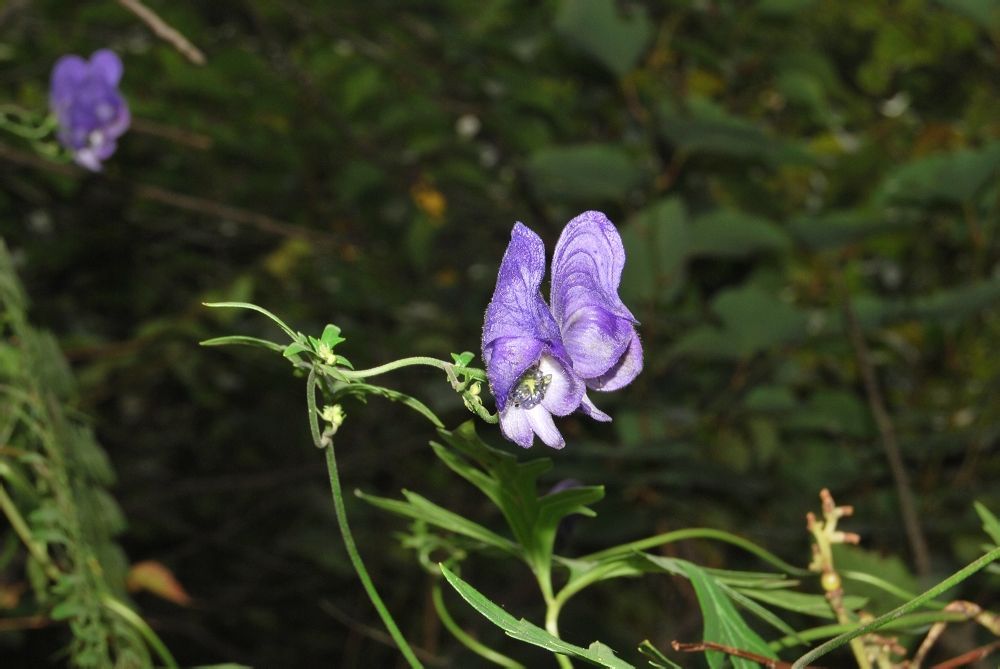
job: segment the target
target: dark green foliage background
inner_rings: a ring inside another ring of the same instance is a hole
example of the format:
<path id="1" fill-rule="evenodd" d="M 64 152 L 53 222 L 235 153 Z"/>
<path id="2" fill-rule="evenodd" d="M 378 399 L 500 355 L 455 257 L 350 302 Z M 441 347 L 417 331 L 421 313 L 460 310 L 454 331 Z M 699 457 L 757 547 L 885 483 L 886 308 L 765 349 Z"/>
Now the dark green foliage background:
<path id="1" fill-rule="evenodd" d="M 846 297 L 859 317 L 898 436 L 932 554 L 932 581 L 977 556 L 982 537 L 972 500 L 1000 510 L 1000 253 L 1000 14 L 991 0 L 772 0 L 615 3 L 608 0 L 387 2 L 235 1 L 148 4 L 207 53 L 207 66 L 195 67 L 113 1 L 12 1 L 0 8 L 0 73 L 4 102 L 44 110 L 49 69 L 60 54 L 112 47 L 125 61 L 123 88 L 137 122 L 101 176 L 48 163 L 10 135 L 0 139 L 0 232 L 14 253 L 33 305 L 32 321 L 56 333 L 80 381 L 83 404 L 119 475 L 115 491 L 130 525 L 121 542 L 132 561 L 151 559 L 167 564 L 196 600 L 184 609 L 139 593 L 137 602 L 183 664 L 230 660 L 261 666 L 393 666 L 398 658 L 366 631 L 379 623 L 350 571 L 337 538 L 322 459 L 309 444 L 300 379 L 290 378 L 287 362 L 255 350 L 200 350 L 197 340 L 235 332 L 273 337 L 264 320 L 201 308 L 208 299 L 253 300 L 313 335 L 334 321 L 349 340 L 338 349 L 362 367 L 404 356 L 477 349 L 482 316 L 513 221 L 522 220 L 553 245 L 564 222 L 586 208 L 602 209 L 620 226 L 630 255 L 622 293 L 641 321 L 647 369 L 631 387 L 596 401 L 616 418 L 606 427 L 575 416 L 560 423 L 570 445 L 557 454 L 552 482 L 569 477 L 609 487 L 598 517 L 577 522 L 567 554 L 680 527 L 708 525 L 743 533 L 796 564 L 809 561 L 803 518 L 824 486 L 858 511 L 849 525 L 873 552 L 898 554 L 913 568 L 895 489 L 844 325 Z M 439 465 L 428 448 L 429 428 L 394 405 L 351 405 L 337 445 L 346 487 L 392 496 L 405 486 L 496 529 L 501 520 L 471 489 Z M 565 638 L 628 649 L 647 636 L 659 645 L 700 638 L 700 619 L 691 589 L 662 577 L 604 585 L 576 599 L 564 615 Z M 451 667 L 475 663 L 437 624 L 428 597 L 429 579 L 393 537 L 403 523 L 355 500 L 350 507 L 362 552 L 409 638 Z M 467 563 L 462 576 L 517 615 L 540 621 L 540 602 L 529 575 L 498 560 Z M 454 426 L 468 416 L 441 377 L 417 371 L 398 375 L 398 386 L 425 398 Z M 27 666 L 56 663 L 57 632 L 1 637 L 2 650 Z M 451 610 L 483 639 L 495 641 L 532 665 L 552 660 L 508 642 L 455 598 Z M 682 544 L 680 555 L 706 565 L 741 568 L 740 556 L 704 544 Z M 997 607 L 998 577 L 981 575 L 964 595 Z M 882 576 L 906 582 L 898 566 L 884 565 Z"/>

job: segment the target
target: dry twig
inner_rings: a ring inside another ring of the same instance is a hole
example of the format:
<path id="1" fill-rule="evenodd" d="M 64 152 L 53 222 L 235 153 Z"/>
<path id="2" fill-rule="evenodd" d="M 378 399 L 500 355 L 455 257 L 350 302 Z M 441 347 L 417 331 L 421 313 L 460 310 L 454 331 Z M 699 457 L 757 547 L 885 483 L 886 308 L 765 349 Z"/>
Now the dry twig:
<path id="1" fill-rule="evenodd" d="M 172 45 L 191 62 L 197 65 L 204 65 L 206 61 L 204 53 L 191 43 L 185 36 L 165 22 L 154 12 L 138 0 L 118 0 L 120 4 L 134 14 L 141 20 L 159 37 Z"/>
<path id="2" fill-rule="evenodd" d="M 230 221 L 235 224 L 249 226 L 265 232 L 285 237 L 306 239 L 317 243 L 338 244 L 338 238 L 330 233 L 289 223 L 258 212 L 225 204 L 208 199 L 184 194 L 147 184 L 131 184 L 137 197 L 162 204 L 177 209 L 194 212 Z M 0 143 L 0 160 L 14 164 L 71 177 L 79 177 L 88 173 L 73 165 L 54 162 Z M 109 176 L 101 177 L 113 183 L 130 184 L 124 180 Z"/>
<path id="3" fill-rule="evenodd" d="M 917 515 L 916 502 L 908 474 L 900 452 L 893 422 L 888 412 L 871 362 L 870 355 L 864 336 L 851 302 L 849 291 L 845 285 L 843 291 L 843 306 L 847 330 L 854 352 L 871 412 L 881 438 L 897 490 L 904 527 L 909 541 L 917 573 L 925 577 L 930 574 L 930 562 L 928 546 Z"/>
<path id="4" fill-rule="evenodd" d="M 793 664 L 770 658 L 751 652 L 725 645 L 707 641 L 696 643 L 685 643 L 674 640 L 671 645 L 675 651 L 694 653 L 695 652 L 717 651 L 732 656 L 750 660 L 756 662 L 766 669 L 790 669 Z M 821 669 L 816 666 L 811 666 L 804 669 Z"/>

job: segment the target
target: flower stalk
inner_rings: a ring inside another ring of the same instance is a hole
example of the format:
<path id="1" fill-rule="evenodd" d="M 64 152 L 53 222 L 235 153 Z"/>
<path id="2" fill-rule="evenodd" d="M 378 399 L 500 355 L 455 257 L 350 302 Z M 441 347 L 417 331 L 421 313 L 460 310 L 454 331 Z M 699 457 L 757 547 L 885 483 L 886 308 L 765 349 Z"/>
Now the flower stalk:
<path id="1" fill-rule="evenodd" d="M 853 514 L 853 506 L 837 506 L 829 490 L 825 488 L 820 491 L 822 506 L 823 520 L 818 520 L 812 512 L 807 513 L 807 528 L 813 536 L 813 557 L 809 569 L 821 573 L 821 584 L 831 608 L 839 624 L 849 624 L 855 622 L 843 603 L 844 594 L 841 578 L 835 567 L 832 549 L 833 544 L 857 544 L 861 541 L 858 534 L 837 530 L 838 521 Z M 850 645 L 859 669 L 872 669 L 864 643 L 859 639 L 852 639 Z"/>

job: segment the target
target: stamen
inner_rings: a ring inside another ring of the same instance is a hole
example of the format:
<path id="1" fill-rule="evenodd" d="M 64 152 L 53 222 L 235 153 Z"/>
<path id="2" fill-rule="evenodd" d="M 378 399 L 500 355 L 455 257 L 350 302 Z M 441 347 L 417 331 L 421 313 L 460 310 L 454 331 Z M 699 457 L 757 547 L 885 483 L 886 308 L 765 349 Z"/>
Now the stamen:
<path id="1" fill-rule="evenodd" d="M 545 375 L 537 365 L 528 369 L 522 376 L 509 397 L 515 407 L 530 409 L 538 405 L 544 397 L 545 393 L 551 382 L 552 374 Z"/>

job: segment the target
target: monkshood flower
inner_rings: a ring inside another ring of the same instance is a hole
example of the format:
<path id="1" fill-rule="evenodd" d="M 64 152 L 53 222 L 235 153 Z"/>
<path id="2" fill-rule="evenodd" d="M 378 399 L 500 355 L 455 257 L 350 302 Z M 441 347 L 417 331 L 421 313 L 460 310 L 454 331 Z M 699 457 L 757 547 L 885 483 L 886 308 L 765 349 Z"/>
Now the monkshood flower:
<path id="1" fill-rule="evenodd" d="M 572 219 L 565 227 L 557 243 L 552 263 L 551 306 L 567 353 L 572 361 L 574 373 L 583 379 L 588 388 L 600 391 L 614 391 L 630 383 L 642 369 L 643 355 L 640 341 L 635 326 L 639 323 L 618 296 L 618 290 L 625 261 L 624 245 L 613 223 L 601 212 L 587 211 Z M 580 409 L 599 421 L 611 421 L 610 417 L 595 407 L 585 394 Z"/>
<path id="2" fill-rule="evenodd" d="M 67 55 L 58 60 L 52 72 L 50 94 L 50 107 L 59 122 L 58 138 L 61 144 L 71 151 L 75 162 L 91 171 L 100 171 L 102 162 L 111 156 L 116 148 L 116 140 L 129 128 L 130 116 L 128 107 L 118 88 L 123 72 L 122 61 L 113 51 L 103 49 L 95 52 L 88 61 L 76 55 Z"/>
<path id="3" fill-rule="evenodd" d="M 585 392 L 584 382 L 572 371 L 572 365 L 563 346 L 557 325 L 539 290 L 545 271 L 545 253 L 543 241 L 522 223 L 516 223 L 500 267 L 495 292 L 486 312 L 482 340 L 483 355 L 492 392 L 497 402 L 500 426 L 504 435 L 522 447 L 530 447 L 536 434 L 550 447 L 563 448 L 565 442 L 551 415 L 567 415 L 579 407 Z"/>
<path id="4" fill-rule="evenodd" d="M 635 328 L 636 320 L 620 300 L 617 293 L 625 258 L 622 242 L 612 223 L 600 212 L 585 212 L 568 223 L 558 241 L 552 267 L 552 311 L 539 293 L 545 266 L 544 246 L 540 238 L 523 224 L 517 223 L 500 267 L 495 294 L 487 309 L 483 334 L 483 354 L 492 391 L 497 401 L 503 435 L 523 447 L 530 447 L 536 434 L 550 447 L 560 448 L 566 444 L 551 418 L 579 409 L 596 420 L 608 421 L 612 419 L 594 405 L 586 395 L 586 388 L 603 391 L 617 390 L 632 381 L 642 368 L 642 351 Z"/>

